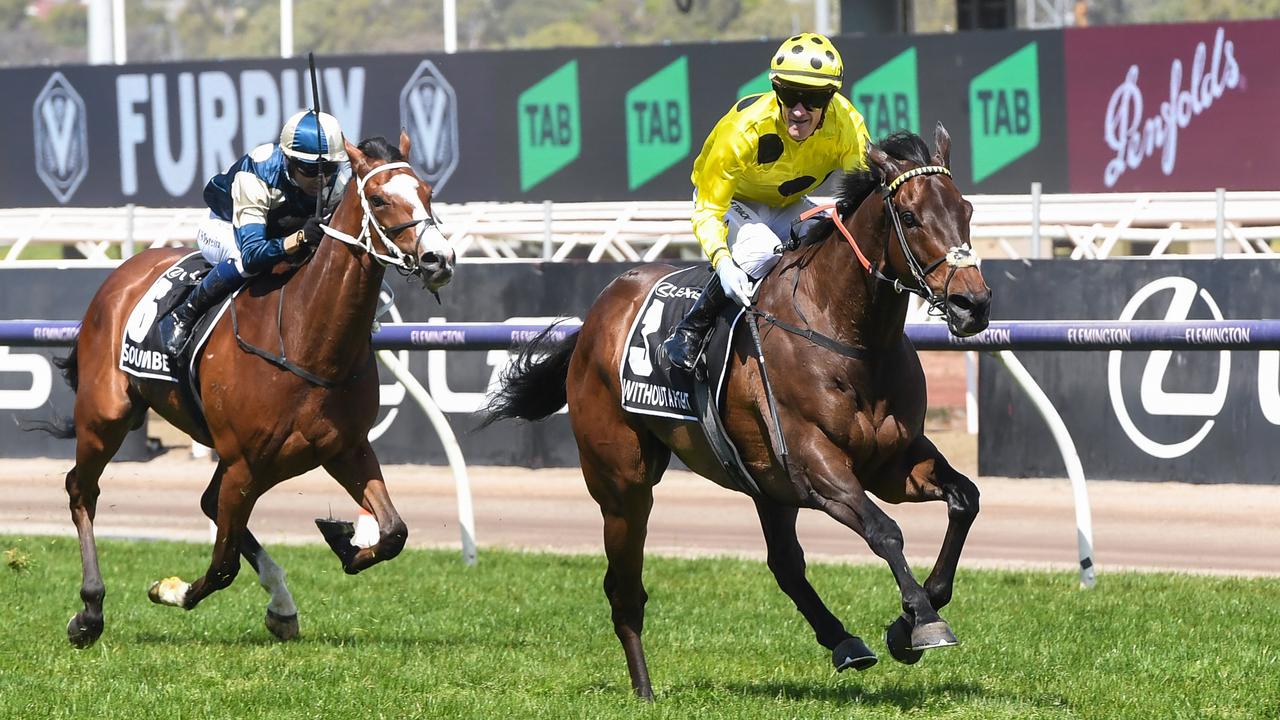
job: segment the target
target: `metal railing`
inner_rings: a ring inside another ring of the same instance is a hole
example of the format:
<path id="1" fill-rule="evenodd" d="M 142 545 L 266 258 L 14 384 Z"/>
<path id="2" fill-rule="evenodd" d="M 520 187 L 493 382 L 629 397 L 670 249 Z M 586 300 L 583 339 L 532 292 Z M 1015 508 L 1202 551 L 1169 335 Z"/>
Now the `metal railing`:
<path id="1" fill-rule="evenodd" d="M 975 205 L 970 234 L 981 255 L 1036 258 L 1051 253 L 1078 258 L 1178 255 L 1223 256 L 1273 255 L 1280 246 L 1280 192 L 1040 194 L 1036 183 L 1029 195 L 977 195 L 967 198 Z M 644 261 L 701 257 L 689 223 L 691 201 L 653 202 L 509 203 L 487 202 L 434 205 L 459 258 L 483 261 L 541 260 Z M 64 258 L 58 263 L 111 263 L 151 246 L 192 245 L 197 224 L 208 214 L 203 208 L 154 208 L 129 205 L 117 208 L 45 208 L 0 210 L 0 267 L 23 261 L 33 246 L 54 244 L 73 249 L 77 257 Z"/>

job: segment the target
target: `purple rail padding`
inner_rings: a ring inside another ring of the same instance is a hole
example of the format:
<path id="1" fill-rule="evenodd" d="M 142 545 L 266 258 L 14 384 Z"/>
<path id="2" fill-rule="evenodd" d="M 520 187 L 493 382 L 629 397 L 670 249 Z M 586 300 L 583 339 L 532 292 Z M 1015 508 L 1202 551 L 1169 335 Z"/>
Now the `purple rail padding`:
<path id="1" fill-rule="evenodd" d="M 918 350 L 1016 350 L 1020 351 L 1151 350 L 1280 350 L 1280 320 L 1226 320 L 1222 321 L 1009 321 L 993 322 L 986 331 L 968 338 L 956 338 L 941 323 L 909 324 L 906 331 Z M 545 329 L 546 325 L 473 322 L 440 323 L 385 323 L 374 337 L 374 348 L 398 350 L 478 350 L 505 349 L 525 343 Z M 70 346 L 79 330 L 77 321 L 13 320 L 0 322 L 0 345 L 23 346 Z M 576 332 L 580 326 L 575 320 L 563 323 L 558 338 Z"/>

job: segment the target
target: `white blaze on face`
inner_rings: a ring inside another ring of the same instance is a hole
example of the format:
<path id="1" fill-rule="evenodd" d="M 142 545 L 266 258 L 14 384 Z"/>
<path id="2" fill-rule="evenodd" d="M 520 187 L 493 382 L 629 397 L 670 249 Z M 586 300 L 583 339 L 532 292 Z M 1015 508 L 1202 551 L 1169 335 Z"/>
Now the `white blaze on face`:
<path id="1" fill-rule="evenodd" d="M 413 219 L 425 219 L 430 217 L 419 193 L 419 181 L 414 176 L 402 173 L 393 176 L 383 186 L 383 191 L 388 195 L 398 197 L 413 209 Z M 433 252 L 442 257 L 446 256 L 449 250 L 446 239 L 435 225 L 423 223 L 417 230 L 421 243 L 420 251 L 425 252 Z"/>

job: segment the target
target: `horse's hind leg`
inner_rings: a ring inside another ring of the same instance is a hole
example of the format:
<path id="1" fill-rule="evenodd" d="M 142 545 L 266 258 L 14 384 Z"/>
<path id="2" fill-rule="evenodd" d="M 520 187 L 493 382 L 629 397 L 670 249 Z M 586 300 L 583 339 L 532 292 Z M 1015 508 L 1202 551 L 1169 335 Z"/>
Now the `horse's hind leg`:
<path id="1" fill-rule="evenodd" d="M 790 598 L 814 630 L 818 642 L 832 652 L 832 662 L 838 672 L 852 667 L 861 671 L 876 665 L 877 657 L 859 637 L 851 635 L 825 605 L 805 576 L 806 565 L 803 552 L 796 535 L 797 508 L 782 506 L 757 497 L 755 503 L 768 549 L 767 563 L 779 586 Z"/>
<path id="2" fill-rule="evenodd" d="M 220 477 L 215 515 L 217 528 L 210 564 L 205 574 L 189 584 L 176 577 L 170 577 L 153 583 L 148 594 L 152 602 L 191 610 L 210 594 L 229 586 L 238 574 L 240 566 L 239 552 L 245 535 L 248 519 L 261 492 L 260 487 L 254 483 L 247 464 L 242 460 L 228 461 L 224 458 L 225 465 L 220 465 Z"/>
<path id="3" fill-rule="evenodd" d="M 355 501 L 374 515 L 379 527 L 379 541 L 368 548 L 358 548 L 350 542 L 349 523 L 336 524 L 325 521 L 317 521 L 327 542 L 340 559 L 347 574 L 355 574 L 377 563 L 395 558 L 401 551 L 407 540 L 408 531 L 390 499 L 377 458 L 369 442 L 365 441 L 325 463 L 324 467 L 348 492 Z"/>
<path id="4" fill-rule="evenodd" d="M 934 609 L 940 609 L 949 603 L 952 597 L 954 578 L 967 535 L 979 511 L 979 490 L 970 479 L 953 468 L 927 438 L 919 437 L 908 449 L 904 456 L 902 472 L 907 482 L 883 489 L 875 488 L 876 493 L 890 502 L 919 502 L 945 500 L 948 508 L 948 526 L 936 561 L 924 584 L 924 589 Z M 893 658 L 910 665 L 920 659 L 921 651 L 912 650 L 910 637 L 913 629 L 911 619 L 904 614 L 895 620 L 886 630 L 886 642 Z"/>
<path id="5" fill-rule="evenodd" d="M 135 425 L 144 408 L 130 397 L 127 380 L 118 372 L 90 387 L 81 387 L 77 393 L 75 411 L 76 435 L 76 462 L 65 478 L 71 516 L 77 530 L 82 559 L 82 583 L 80 593 L 84 606 L 68 623 L 67 632 L 70 643 L 79 648 L 89 647 L 99 638 L 104 628 L 103 609 L 105 586 L 100 572 L 93 526 L 100 489 L 99 480 L 106 465 L 119 449 L 131 427 Z"/>
<path id="6" fill-rule="evenodd" d="M 582 469 L 589 491 L 601 508 L 605 549 L 608 562 L 603 588 L 610 605 L 615 633 L 623 647 L 633 691 L 643 700 L 653 701 L 653 692 L 641 638 L 647 597 L 642 580 L 647 524 L 653 501 L 652 489 L 666 469 L 671 452 L 650 435 L 642 434 L 627 426 L 621 417 L 613 417 L 602 422 L 580 423 L 581 417 L 572 416 L 578 441 Z"/>
<path id="7" fill-rule="evenodd" d="M 299 627 L 296 605 L 285 582 L 285 572 L 271 557 L 246 527 L 240 543 L 240 553 L 258 575 L 259 583 L 271 598 L 266 610 L 265 623 L 268 630 L 280 640 L 291 640 L 299 634 Z M 216 523 L 217 519 L 218 498 L 225 466 L 221 461 L 201 499 L 201 509 L 208 518 Z"/>

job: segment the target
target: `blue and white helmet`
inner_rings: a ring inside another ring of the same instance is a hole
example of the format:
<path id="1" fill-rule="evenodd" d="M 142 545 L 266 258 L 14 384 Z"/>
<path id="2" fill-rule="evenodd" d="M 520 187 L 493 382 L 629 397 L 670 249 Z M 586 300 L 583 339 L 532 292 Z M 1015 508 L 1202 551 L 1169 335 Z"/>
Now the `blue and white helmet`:
<path id="1" fill-rule="evenodd" d="M 285 124 L 281 132 L 280 145 L 284 154 L 295 161 L 311 164 L 322 162 L 342 162 L 348 159 L 343 136 L 338 120 L 333 116 L 327 113 L 305 110 L 294 114 Z"/>

